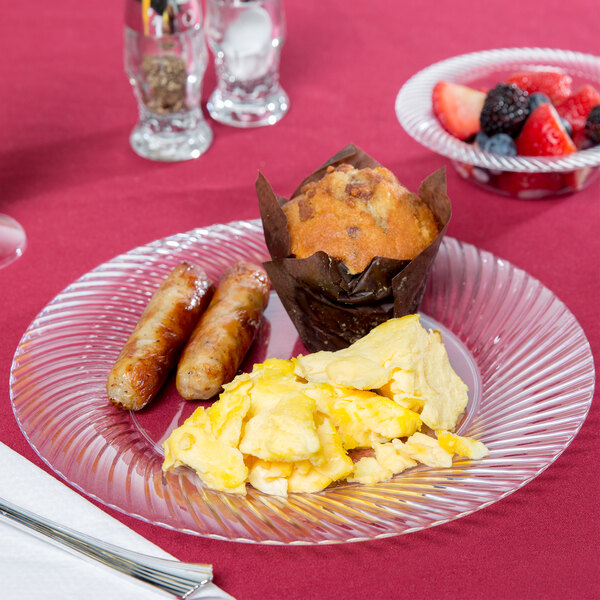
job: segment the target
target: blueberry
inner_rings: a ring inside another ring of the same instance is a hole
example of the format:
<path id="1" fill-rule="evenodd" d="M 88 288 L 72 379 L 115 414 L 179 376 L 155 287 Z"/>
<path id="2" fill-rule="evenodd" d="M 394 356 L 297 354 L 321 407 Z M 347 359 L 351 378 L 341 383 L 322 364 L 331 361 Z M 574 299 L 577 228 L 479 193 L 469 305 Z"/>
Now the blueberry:
<path id="1" fill-rule="evenodd" d="M 564 127 L 569 136 L 572 136 L 573 130 L 571 123 L 567 120 L 561 117 L 560 119 L 562 124 Z"/>
<path id="2" fill-rule="evenodd" d="M 514 141 L 508 134 L 500 133 L 489 138 L 483 149 L 486 151 L 507 156 L 517 156 L 517 150 Z"/>
<path id="3" fill-rule="evenodd" d="M 548 96 L 542 93 L 537 92 L 529 95 L 529 102 L 530 112 L 533 112 L 536 108 L 542 104 L 551 102 Z"/>
<path id="4" fill-rule="evenodd" d="M 483 150 L 488 142 L 489 138 L 486 133 L 480 130 L 477 134 L 475 138 L 475 142 L 478 147 Z"/>

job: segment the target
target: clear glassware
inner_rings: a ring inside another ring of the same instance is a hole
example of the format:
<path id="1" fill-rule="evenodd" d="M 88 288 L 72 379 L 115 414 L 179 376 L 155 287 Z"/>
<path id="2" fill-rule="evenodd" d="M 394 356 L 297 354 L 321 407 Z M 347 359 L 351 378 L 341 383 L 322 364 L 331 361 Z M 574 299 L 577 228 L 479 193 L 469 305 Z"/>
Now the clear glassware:
<path id="1" fill-rule="evenodd" d="M 285 14 L 282 0 L 206 0 L 206 28 L 209 46 L 214 55 L 217 78 L 217 86 L 207 102 L 208 111 L 215 120 L 225 124 L 240 127 L 254 127 L 276 124 L 289 110 L 289 98 L 279 84 L 279 71 L 280 55 L 286 32 Z"/>
<path id="2" fill-rule="evenodd" d="M 14 413 L 20 428 L 39 456 L 58 474 L 78 490 L 112 508 L 145 521 L 190 534 L 242 542 L 272 544 L 325 544 L 375 539 L 408 533 L 457 519 L 484 508 L 524 486 L 551 465 L 569 445 L 584 422 L 592 402 L 596 377 L 590 344 L 576 318 L 554 294 L 526 272 L 484 250 L 445 236 L 430 273 L 421 309 L 423 326 L 440 330 L 452 365 L 469 387 L 469 403 L 455 433 L 480 439 L 490 449 L 490 456 L 482 460 L 455 458 L 452 468 L 416 467 L 387 481 L 369 485 L 342 482 L 316 494 L 291 494 L 286 498 L 269 496 L 249 486 L 245 497 L 207 489 L 189 467 L 163 473 L 162 441 L 191 415 L 197 405 L 179 397 L 172 378 L 154 401 L 137 414 L 115 408 L 106 397 L 106 376 L 154 291 L 175 266 L 184 260 L 201 265 L 213 282 L 236 260 L 269 261 L 260 220 L 217 225 L 162 239 L 124 253 L 88 272 L 53 299 L 32 322 L 17 347 L 11 370 L 10 391 Z M 277 295 L 273 291 L 262 324 L 242 370 L 270 358 L 286 358 L 307 352 Z"/>
<path id="3" fill-rule="evenodd" d="M 126 0 L 125 21 L 125 70 L 138 101 L 139 119 L 130 137 L 131 146 L 138 155 L 149 159 L 163 161 L 179 161 L 197 158 L 207 150 L 212 142 L 213 134 L 203 115 L 201 107 L 202 84 L 208 61 L 208 54 L 205 41 L 199 0 Z"/>
<path id="4" fill-rule="evenodd" d="M 411 77 L 401 88 L 396 99 L 395 108 L 399 122 L 410 136 L 427 148 L 451 160 L 459 175 L 471 183 L 498 194 L 526 199 L 534 199 L 574 193 L 587 187 L 600 176 L 600 145 L 561 156 L 505 156 L 481 150 L 475 145 L 462 141 L 445 131 L 433 113 L 431 97 L 433 88 L 437 82 L 443 80 L 479 88 L 490 88 L 516 71 L 542 67 L 560 69 L 572 76 L 574 90 L 585 83 L 600 87 L 600 57 L 572 51 L 543 48 L 501 48 L 456 56 L 431 65 Z"/>
<path id="5" fill-rule="evenodd" d="M 0 268 L 5 267 L 21 256 L 26 246 L 26 235 L 24 230 L 20 224 L 14 219 L 6 214 L 0 213 Z"/>

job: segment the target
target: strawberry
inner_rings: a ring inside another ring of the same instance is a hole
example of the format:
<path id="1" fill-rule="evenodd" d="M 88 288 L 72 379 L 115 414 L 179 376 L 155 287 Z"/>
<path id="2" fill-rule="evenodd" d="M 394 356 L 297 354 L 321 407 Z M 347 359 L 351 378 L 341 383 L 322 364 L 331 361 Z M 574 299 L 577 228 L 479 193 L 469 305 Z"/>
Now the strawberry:
<path id="1" fill-rule="evenodd" d="M 564 185 L 569 188 L 575 191 L 578 191 L 586 187 L 591 182 L 590 177 L 593 173 L 593 169 L 590 167 L 583 167 L 570 172 L 564 173 Z"/>
<path id="2" fill-rule="evenodd" d="M 576 147 L 561 121 L 557 112 L 551 104 L 545 103 L 537 107 L 528 118 L 515 142 L 518 154 L 528 156 L 565 155 L 577 151 Z"/>
<path id="3" fill-rule="evenodd" d="M 479 117 L 485 98 L 485 93 L 462 85 L 444 81 L 440 81 L 435 85 L 432 95 L 432 103 L 434 113 L 446 131 L 462 140 L 467 140 L 476 134 L 480 129 Z"/>
<path id="4" fill-rule="evenodd" d="M 459 162 L 458 161 L 454 163 L 456 169 L 460 176 L 466 179 L 471 179 L 473 176 L 474 167 L 471 163 Z"/>
<path id="5" fill-rule="evenodd" d="M 556 104 L 566 99 L 571 93 L 572 78 L 567 74 L 559 70 L 553 70 L 543 69 L 545 70 L 524 71 L 512 74 L 507 80 L 507 83 L 511 83 L 530 94 L 537 93 L 542 93 L 549 97 L 552 102 Z"/>
<path id="6" fill-rule="evenodd" d="M 562 173 L 543 173 L 511 172 L 507 171 L 501 173 L 497 178 L 496 182 L 498 187 L 509 194 L 524 199 L 540 198 L 558 193 L 563 187 Z"/>
<path id="7" fill-rule="evenodd" d="M 571 125 L 573 129 L 573 135 L 576 136 L 584 130 L 586 120 L 588 115 L 594 106 L 600 104 L 600 94 L 591 84 L 585 84 L 557 106 L 557 110 L 560 116 L 568 121 Z"/>

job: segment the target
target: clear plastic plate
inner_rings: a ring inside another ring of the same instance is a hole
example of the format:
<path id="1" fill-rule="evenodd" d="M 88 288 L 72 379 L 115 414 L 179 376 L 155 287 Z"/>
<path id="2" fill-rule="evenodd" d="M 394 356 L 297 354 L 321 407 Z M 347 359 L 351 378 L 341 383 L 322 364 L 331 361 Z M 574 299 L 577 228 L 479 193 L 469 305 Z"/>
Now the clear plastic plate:
<path id="1" fill-rule="evenodd" d="M 287 499 L 263 494 L 249 486 L 246 498 L 205 489 L 191 469 L 182 468 L 162 474 L 162 442 L 198 405 L 180 399 L 171 378 L 155 400 L 136 414 L 117 409 L 108 402 L 105 389 L 107 374 L 154 290 L 175 265 L 184 260 L 198 262 L 214 280 L 236 259 L 263 261 L 268 257 L 260 223 L 254 220 L 198 229 L 137 248 L 94 269 L 64 290 L 42 310 L 26 331 L 16 351 L 11 370 L 11 399 L 18 424 L 37 453 L 56 473 L 84 493 L 113 508 L 143 520 L 191 534 L 234 541 L 277 544 L 321 544 L 372 539 L 407 533 L 449 521 L 490 505 L 525 484 L 551 464 L 569 444 L 584 421 L 592 399 L 594 384 L 593 360 L 586 337 L 571 313 L 551 292 L 525 272 L 479 249 L 446 237 L 434 264 L 422 308 L 424 325 L 441 329 L 452 363 L 470 387 L 470 401 L 457 432 L 480 439 L 490 448 L 490 456 L 480 461 L 456 459 L 450 469 L 418 467 L 377 485 L 339 484 L 316 494 L 291 494 Z M 261 329 L 243 368 L 272 356 L 285 358 L 305 351 L 285 311 L 273 292 Z"/>

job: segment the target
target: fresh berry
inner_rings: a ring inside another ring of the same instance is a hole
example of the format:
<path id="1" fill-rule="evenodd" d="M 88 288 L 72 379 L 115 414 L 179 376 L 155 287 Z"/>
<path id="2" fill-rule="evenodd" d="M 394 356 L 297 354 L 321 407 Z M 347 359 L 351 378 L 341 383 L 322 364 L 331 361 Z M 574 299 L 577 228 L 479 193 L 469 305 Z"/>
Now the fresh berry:
<path id="1" fill-rule="evenodd" d="M 499 188 L 509 194 L 523 199 L 540 198 L 548 195 L 555 194 L 562 190 L 563 186 L 562 174 L 553 172 L 541 173 L 511 172 L 507 171 L 500 174 L 496 180 Z"/>
<path id="2" fill-rule="evenodd" d="M 590 180 L 589 179 L 592 174 L 593 170 L 591 167 L 583 167 L 573 171 L 565 173 L 563 178 L 565 187 L 569 188 L 575 191 L 578 191 L 586 187 Z"/>
<path id="3" fill-rule="evenodd" d="M 568 121 L 560 116 L 560 120 L 563 126 L 570 137 L 571 137 L 573 133 L 573 129 L 569 121 Z"/>
<path id="4" fill-rule="evenodd" d="M 565 155 L 576 151 L 576 147 L 563 125 L 560 118 L 552 104 L 541 104 L 529 117 L 516 141 L 517 150 L 519 155 L 533 156 L 556 155 Z"/>
<path id="5" fill-rule="evenodd" d="M 505 133 L 513 137 L 517 136 L 529 115 L 529 103 L 528 94 L 514 85 L 499 84 L 488 93 L 482 108 L 480 118 L 481 128 L 487 135 L 492 136 L 498 133 Z"/>
<path id="6" fill-rule="evenodd" d="M 536 92 L 529 95 L 529 103 L 530 113 L 534 111 L 540 104 L 547 103 L 551 103 L 550 98 L 545 94 Z"/>
<path id="7" fill-rule="evenodd" d="M 592 109 L 588 115 L 585 125 L 584 130 L 585 136 L 590 140 L 596 144 L 600 144 L 600 105 L 597 105 Z"/>
<path id="8" fill-rule="evenodd" d="M 589 84 L 584 84 L 581 88 L 561 103 L 557 105 L 557 110 L 560 116 L 564 118 L 570 122 L 573 129 L 573 137 L 584 131 L 586 120 L 591 110 L 600 103 L 600 94 L 594 87 Z"/>
<path id="9" fill-rule="evenodd" d="M 485 98 L 485 93 L 462 85 L 444 81 L 440 81 L 435 85 L 432 95 L 432 103 L 434 113 L 442 125 L 449 133 L 462 140 L 467 140 L 476 134 L 480 128 L 479 117 Z"/>
<path id="10" fill-rule="evenodd" d="M 583 132 L 576 136 L 572 136 L 572 138 L 578 150 L 578 151 L 585 150 L 592 148 L 596 145 L 591 140 L 587 138 Z"/>
<path id="11" fill-rule="evenodd" d="M 544 94 L 554 103 L 559 103 L 566 99 L 571 93 L 572 78 L 567 74 L 559 70 L 545 70 L 525 71 L 516 73 L 508 78 L 507 83 L 511 83 L 530 94 L 538 92 Z"/>
<path id="12" fill-rule="evenodd" d="M 484 149 L 485 151 L 508 156 L 515 156 L 517 152 L 516 146 L 514 140 L 509 135 L 502 133 L 489 137 Z"/>
<path id="13" fill-rule="evenodd" d="M 474 166 L 471 163 L 457 162 L 455 164 L 456 169 L 460 176 L 464 178 L 464 179 L 468 179 L 472 178 Z"/>
<path id="14" fill-rule="evenodd" d="M 489 172 L 485 169 L 475 166 L 469 163 L 464 163 L 456 162 L 455 166 L 459 175 L 465 179 L 470 180 L 474 180 L 481 183 L 488 183 L 490 180 L 490 176 Z"/>
<path id="15" fill-rule="evenodd" d="M 484 150 L 487 143 L 489 139 L 489 136 L 482 131 L 479 131 L 475 137 L 474 143 L 482 150 Z"/>

